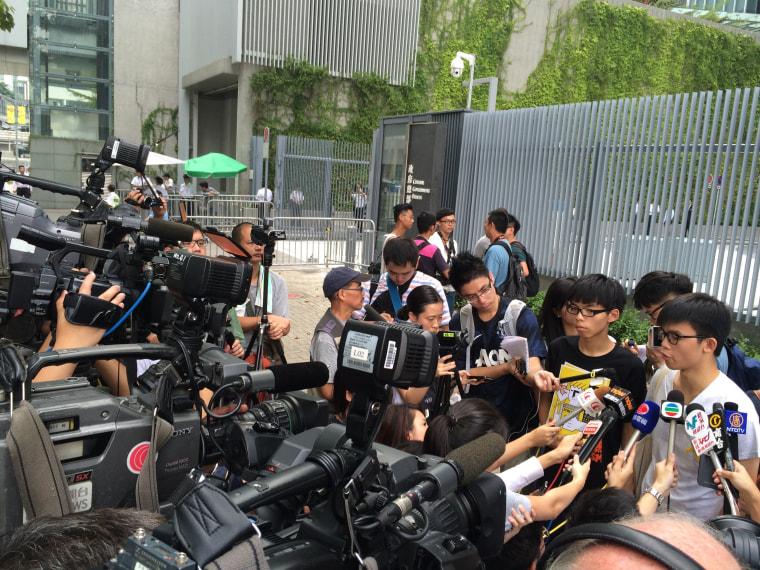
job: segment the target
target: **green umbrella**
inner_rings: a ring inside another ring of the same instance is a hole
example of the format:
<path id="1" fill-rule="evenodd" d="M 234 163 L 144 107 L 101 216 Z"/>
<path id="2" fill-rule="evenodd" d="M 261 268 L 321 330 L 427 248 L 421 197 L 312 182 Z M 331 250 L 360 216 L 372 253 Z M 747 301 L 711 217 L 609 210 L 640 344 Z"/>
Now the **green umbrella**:
<path id="1" fill-rule="evenodd" d="M 228 156 L 220 153 L 209 153 L 202 156 L 190 159 L 185 162 L 184 172 L 192 177 L 200 177 L 204 178 L 213 177 L 220 178 L 233 177 L 247 169 L 247 166 Z"/>

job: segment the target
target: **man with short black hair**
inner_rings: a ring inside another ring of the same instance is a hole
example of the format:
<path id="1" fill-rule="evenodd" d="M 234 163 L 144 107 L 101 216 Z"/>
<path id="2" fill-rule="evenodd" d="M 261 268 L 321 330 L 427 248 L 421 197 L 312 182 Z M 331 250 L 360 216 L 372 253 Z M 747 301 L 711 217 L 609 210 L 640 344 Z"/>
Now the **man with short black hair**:
<path id="1" fill-rule="evenodd" d="M 738 436 L 739 453 L 737 457 L 753 479 L 757 476 L 760 454 L 760 426 L 754 406 L 744 392 L 729 378 L 717 368 L 716 360 L 730 331 L 732 318 L 730 309 L 722 302 L 704 293 L 688 293 L 669 300 L 660 311 L 657 319 L 661 335 L 661 354 L 665 364 L 651 379 L 647 400 L 658 402 L 664 401 L 672 390 L 683 392 L 684 404 L 698 403 L 710 414 L 715 403 L 735 402 L 742 413 L 746 414 L 745 432 Z M 723 501 L 713 490 L 701 486 L 697 483 L 699 459 L 695 454 L 691 440 L 682 428 L 677 430 L 674 450 L 679 475 L 678 484 L 670 493 L 670 509 L 687 512 L 702 520 L 707 520 L 721 513 Z M 669 435 L 668 422 L 659 422 L 652 433 L 652 460 L 643 482 L 643 489 L 652 485 L 655 463 L 666 459 Z"/>
<path id="2" fill-rule="evenodd" d="M 441 208 L 436 212 L 437 231 L 430 237 L 429 241 L 438 247 L 446 263 L 450 267 L 453 259 L 459 252 L 459 248 L 456 240 L 452 237 L 456 222 L 456 217 L 453 209 L 449 208 Z M 447 277 L 442 277 L 441 282 L 446 294 L 450 312 L 454 314 L 456 292 Z"/>
<path id="3" fill-rule="evenodd" d="M 398 237 L 403 237 L 407 231 L 411 229 L 415 221 L 412 206 L 406 203 L 401 203 L 394 206 L 393 211 L 394 221 L 395 225 L 393 230 L 385 236 L 381 251 L 384 251 L 385 245 L 391 240 Z M 385 263 L 384 254 L 381 259 L 381 263 L 380 274 L 385 273 L 387 269 Z"/>
<path id="4" fill-rule="evenodd" d="M 503 293 L 509 280 L 516 277 L 511 275 L 510 264 L 513 250 L 506 236 L 509 225 L 510 215 L 503 209 L 495 209 L 488 214 L 484 227 L 486 235 L 491 243 L 483 258 L 484 262 L 493 276 L 496 290 Z M 520 294 L 510 292 L 511 296 L 525 300 L 525 290 Z M 519 269 L 516 265 L 511 270 Z"/>
<path id="5" fill-rule="evenodd" d="M 362 274 L 348 267 L 338 267 L 331 270 L 325 277 L 323 284 L 323 294 L 330 300 L 330 305 L 316 326 L 310 347 L 310 355 L 311 361 L 319 361 L 324 363 L 328 368 L 329 375 L 328 382 L 320 388 L 321 396 L 328 400 L 332 400 L 335 374 L 338 366 L 338 346 L 345 324 L 351 317 L 352 312 L 362 309 L 364 300 L 362 284 L 370 280 L 371 276 L 366 274 Z"/>
<path id="6" fill-rule="evenodd" d="M 449 272 L 449 266 L 444 260 L 440 250 L 433 244 L 429 240 L 434 233 L 436 228 L 436 221 L 434 215 L 428 212 L 422 212 L 417 217 L 418 236 L 414 241 L 419 251 L 419 258 L 418 269 L 424 273 L 437 279 L 441 276 L 447 279 Z"/>
<path id="7" fill-rule="evenodd" d="M 443 304 L 443 316 L 441 322 L 441 328 L 446 330 L 451 319 L 443 289 L 438 280 L 417 270 L 419 253 L 414 242 L 406 237 L 401 237 L 388 241 L 383 251 L 383 257 L 388 269 L 386 273 L 381 275 L 378 286 L 370 304 L 390 323 L 396 318 L 398 310 L 404 305 L 409 294 L 413 289 L 421 285 L 429 285 L 433 287 L 440 297 Z M 364 283 L 364 304 L 370 303 L 369 290 L 369 283 Z M 357 318 L 364 318 L 364 308 L 356 313 Z"/>
<path id="8" fill-rule="evenodd" d="M 468 252 L 463 252 L 453 260 L 450 275 L 452 286 L 469 303 L 452 317 L 451 330 L 467 330 L 470 341 L 469 351 L 458 354 L 456 358 L 459 370 L 468 370 L 472 377 L 486 377 L 492 380 L 477 386 L 471 386 L 470 394 L 488 401 L 495 405 L 506 420 L 510 430 L 510 439 L 520 437 L 538 425 L 537 402 L 532 390 L 551 391 L 560 386 L 553 375 L 543 370 L 541 361 L 546 355 L 546 348 L 535 315 L 524 303 L 496 295 L 493 276 L 483 261 Z M 514 331 L 510 336 L 526 337 L 529 352 L 528 374 L 520 374 L 517 360 L 500 346 L 503 338 L 502 327 Z"/>

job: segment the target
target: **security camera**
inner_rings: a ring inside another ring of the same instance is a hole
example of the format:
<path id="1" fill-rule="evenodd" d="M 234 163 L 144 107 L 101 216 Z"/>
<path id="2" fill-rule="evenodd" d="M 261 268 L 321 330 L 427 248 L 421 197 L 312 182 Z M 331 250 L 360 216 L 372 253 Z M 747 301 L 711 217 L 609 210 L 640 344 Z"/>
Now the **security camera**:
<path id="1" fill-rule="evenodd" d="M 458 55 L 451 61 L 450 72 L 452 77 L 457 78 L 461 77 L 464 67 L 464 62 L 462 58 Z"/>

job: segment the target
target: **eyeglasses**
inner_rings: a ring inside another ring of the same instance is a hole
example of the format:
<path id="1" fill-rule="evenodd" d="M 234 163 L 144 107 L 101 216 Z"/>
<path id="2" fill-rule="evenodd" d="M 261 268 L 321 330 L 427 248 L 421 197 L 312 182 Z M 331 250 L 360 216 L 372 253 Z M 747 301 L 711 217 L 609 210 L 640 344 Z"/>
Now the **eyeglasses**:
<path id="1" fill-rule="evenodd" d="M 439 219 L 439 225 L 440 223 L 451 224 L 455 224 L 457 220 L 453 219 L 441 219 L 440 221 Z"/>
<path id="2" fill-rule="evenodd" d="M 571 303 L 567 303 L 566 308 L 567 312 L 572 315 L 578 315 L 579 313 L 584 317 L 590 318 L 595 316 L 601 313 L 608 312 L 608 309 L 596 309 L 582 308 L 576 305 Z"/>
<path id="3" fill-rule="evenodd" d="M 668 343 L 674 346 L 677 345 L 680 340 L 684 338 L 694 338 L 702 340 L 708 337 L 701 335 L 681 335 L 677 333 L 665 331 L 664 329 L 660 329 L 657 334 L 658 340 L 662 341 L 667 339 Z"/>
<path id="4" fill-rule="evenodd" d="M 667 300 L 650 312 L 645 312 L 645 315 L 652 321 L 656 321 L 657 317 L 657 313 L 668 303 L 671 301 Z"/>
<path id="5" fill-rule="evenodd" d="M 210 241 L 206 238 L 202 238 L 204 239 L 200 239 L 187 242 L 182 242 L 184 247 L 190 247 L 194 244 L 198 246 L 198 247 L 202 247 L 206 246 L 209 242 Z"/>
<path id="6" fill-rule="evenodd" d="M 477 293 L 468 295 L 461 295 L 465 300 L 469 302 L 473 302 L 477 300 L 482 297 L 487 296 L 493 291 L 492 286 L 490 278 L 488 284 L 486 285 L 480 290 Z"/>
<path id="7" fill-rule="evenodd" d="M 362 286 L 360 286 L 357 288 L 355 288 L 346 286 L 341 288 L 344 290 L 353 291 L 361 291 L 363 290 Z"/>

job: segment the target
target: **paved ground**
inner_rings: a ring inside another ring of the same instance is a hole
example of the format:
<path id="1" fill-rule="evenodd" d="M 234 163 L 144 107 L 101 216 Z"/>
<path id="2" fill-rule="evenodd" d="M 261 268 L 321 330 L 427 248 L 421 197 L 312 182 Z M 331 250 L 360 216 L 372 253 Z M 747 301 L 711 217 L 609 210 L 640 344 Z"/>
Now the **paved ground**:
<path id="1" fill-rule="evenodd" d="M 309 361 L 309 347 L 312 337 L 314 328 L 329 304 L 322 291 L 322 282 L 329 268 L 323 267 L 276 268 L 276 261 L 271 270 L 279 274 L 286 280 L 289 296 L 289 305 L 291 320 L 291 331 L 283 340 L 286 357 L 289 363 Z"/>

